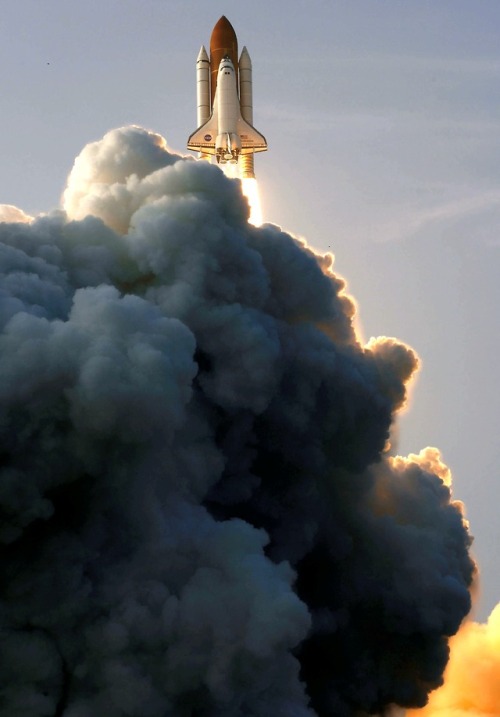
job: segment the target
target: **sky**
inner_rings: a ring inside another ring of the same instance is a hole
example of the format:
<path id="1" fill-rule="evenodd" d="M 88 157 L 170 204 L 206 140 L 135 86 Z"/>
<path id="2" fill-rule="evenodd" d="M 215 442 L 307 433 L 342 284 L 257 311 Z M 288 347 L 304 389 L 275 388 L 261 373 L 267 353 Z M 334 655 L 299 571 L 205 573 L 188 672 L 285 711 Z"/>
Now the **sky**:
<path id="1" fill-rule="evenodd" d="M 358 306 L 362 337 L 385 335 L 403 339 L 419 353 L 422 365 L 409 408 L 399 423 L 398 451 L 405 455 L 429 445 L 438 446 L 453 473 L 455 498 L 465 501 L 481 572 L 481 595 L 475 614 L 483 621 L 500 599 L 500 568 L 496 551 L 500 540 L 497 426 L 500 421 L 500 394 L 497 371 L 500 338 L 497 328 L 500 198 L 499 133 L 500 6 L 496 0 L 361 0 L 351 1 L 291 0 L 285 5 L 258 1 L 229 5 L 186 0 L 89 0 L 85 3 L 58 0 L 2 2 L 3 37 L 0 46 L 0 79 L 4 101 L 2 110 L 0 200 L 34 214 L 58 207 L 67 176 L 81 147 L 113 128 L 133 123 L 163 134 L 172 148 L 185 152 L 185 141 L 196 125 L 195 62 L 201 43 L 208 45 L 211 29 L 222 13 L 228 17 L 252 57 L 254 77 L 254 124 L 268 139 L 269 152 L 255 159 L 265 219 L 307 239 L 316 249 L 334 252 L 336 272 L 345 277 Z"/>

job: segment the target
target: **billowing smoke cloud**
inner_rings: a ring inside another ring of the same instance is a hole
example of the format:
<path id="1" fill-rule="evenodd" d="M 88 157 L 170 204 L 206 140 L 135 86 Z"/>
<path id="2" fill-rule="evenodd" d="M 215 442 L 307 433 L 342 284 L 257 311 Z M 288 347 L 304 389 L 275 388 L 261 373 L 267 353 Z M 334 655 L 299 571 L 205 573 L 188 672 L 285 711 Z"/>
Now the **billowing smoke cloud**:
<path id="1" fill-rule="evenodd" d="M 332 256 L 321 256 L 276 226 L 252 227 L 238 181 L 229 180 L 215 167 L 171 154 L 160 137 L 135 127 L 115 130 L 83 150 L 70 174 L 62 211 L 33 219 L 20 214 L 0 226 L 1 307 L 0 370 L 2 630 L 0 714 L 5 717 L 293 717 L 393 713 L 390 705 L 424 705 L 429 691 L 440 684 L 448 653 L 447 642 L 469 610 L 474 565 L 468 554 L 470 540 L 460 504 L 452 502 L 447 471 L 434 449 L 406 459 L 389 457 L 385 450 L 395 412 L 405 403 L 407 383 L 418 364 L 414 352 L 394 339 L 378 339 L 362 348 L 352 327 L 354 307 L 331 268 Z"/>
<path id="2" fill-rule="evenodd" d="M 486 624 L 466 622 L 450 643 L 450 660 L 445 673 L 445 681 L 443 686 L 431 695 L 429 704 L 422 710 L 408 712 L 408 717 L 498 717 L 500 701 L 500 604 L 498 604 L 491 614 Z"/>

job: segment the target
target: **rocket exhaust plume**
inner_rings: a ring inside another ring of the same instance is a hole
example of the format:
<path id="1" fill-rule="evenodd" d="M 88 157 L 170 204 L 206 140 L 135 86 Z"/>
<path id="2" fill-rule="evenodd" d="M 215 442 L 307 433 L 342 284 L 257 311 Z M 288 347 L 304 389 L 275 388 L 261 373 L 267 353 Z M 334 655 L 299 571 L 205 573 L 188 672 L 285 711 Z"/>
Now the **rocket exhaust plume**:
<path id="1" fill-rule="evenodd" d="M 75 162 L 64 195 L 64 209 L 32 219 L 10 209 L 11 223 L 0 223 L 0 347 L 1 439 L 0 510 L 2 650 L 0 656 L 0 712 L 3 717 L 331 717 L 396 713 L 390 705 L 422 706 L 441 681 L 448 654 L 448 641 L 468 613 L 475 566 L 469 555 L 470 538 L 460 504 L 452 501 L 447 470 L 435 448 L 404 458 L 390 458 L 383 450 L 418 360 L 413 351 L 395 339 L 379 338 L 362 347 L 353 328 L 354 307 L 331 261 L 275 225 L 251 226 L 240 182 L 229 179 L 215 166 L 173 154 L 159 136 L 131 126 L 113 131 L 85 148 Z"/>
<path id="2" fill-rule="evenodd" d="M 258 186 L 257 180 L 254 178 L 242 178 L 242 192 L 248 201 L 250 210 L 249 221 L 252 224 L 256 226 L 261 226 L 263 222 L 263 217 Z"/>

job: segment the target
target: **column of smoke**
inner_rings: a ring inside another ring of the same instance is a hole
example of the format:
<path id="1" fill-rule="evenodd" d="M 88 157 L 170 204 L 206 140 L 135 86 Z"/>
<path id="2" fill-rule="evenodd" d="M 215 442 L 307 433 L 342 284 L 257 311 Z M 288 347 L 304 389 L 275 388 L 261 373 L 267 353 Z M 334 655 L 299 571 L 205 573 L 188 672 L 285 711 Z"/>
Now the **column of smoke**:
<path id="1" fill-rule="evenodd" d="M 6 209 L 10 223 L 0 224 L 1 298 L 0 370 L 2 462 L 0 483 L 2 584 L 1 717 L 358 717 L 369 713 L 396 714 L 403 707 L 425 705 L 428 693 L 440 684 L 448 655 L 448 642 L 469 610 L 474 567 L 468 552 L 471 542 L 460 504 L 451 500 L 448 472 L 435 448 L 404 459 L 385 453 L 391 427 L 418 361 L 411 348 L 385 337 L 361 346 L 352 327 L 354 309 L 328 255 L 322 256 L 274 225 L 251 226 L 239 182 L 226 178 L 218 168 L 173 154 L 158 135 L 125 127 L 86 147 L 76 161 L 64 195 L 64 209 L 32 220 L 13 208 Z"/>

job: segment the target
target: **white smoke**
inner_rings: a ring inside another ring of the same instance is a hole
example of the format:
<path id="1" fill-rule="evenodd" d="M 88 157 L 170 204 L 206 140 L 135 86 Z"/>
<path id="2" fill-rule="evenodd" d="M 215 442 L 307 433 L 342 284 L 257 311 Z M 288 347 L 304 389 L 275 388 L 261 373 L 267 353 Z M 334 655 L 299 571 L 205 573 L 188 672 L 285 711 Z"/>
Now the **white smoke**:
<path id="1" fill-rule="evenodd" d="M 452 503 L 438 456 L 431 452 L 399 462 L 383 454 L 395 412 L 405 403 L 407 382 L 418 365 L 414 352 L 394 339 L 381 339 L 361 348 L 352 326 L 354 307 L 325 258 L 274 225 L 251 226 L 239 182 L 225 177 L 216 167 L 172 154 L 160 136 L 135 127 L 116 130 L 83 149 L 69 177 L 62 211 L 30 220 L 13 212 L 0 227 L 0 375 L 2 456 L 0 494 L 3 587 L 0 713 L 6 717 L 203 717 L 349 715 L 386 710 L 391 703 L 420 705 L 440 680 L 446 659 L 446 642 L 469 609 L 469 591 L 474 569 L 467 552 L 470 541 L 459 505 Z"/>

